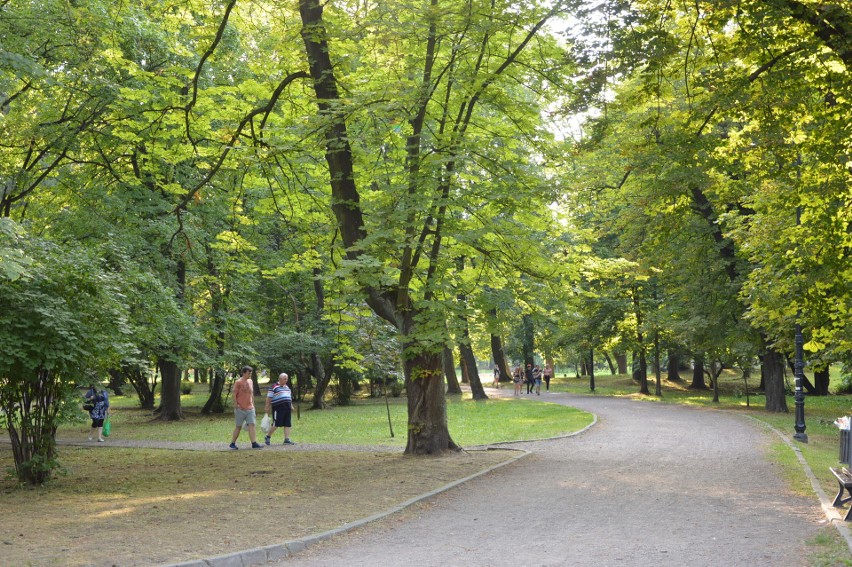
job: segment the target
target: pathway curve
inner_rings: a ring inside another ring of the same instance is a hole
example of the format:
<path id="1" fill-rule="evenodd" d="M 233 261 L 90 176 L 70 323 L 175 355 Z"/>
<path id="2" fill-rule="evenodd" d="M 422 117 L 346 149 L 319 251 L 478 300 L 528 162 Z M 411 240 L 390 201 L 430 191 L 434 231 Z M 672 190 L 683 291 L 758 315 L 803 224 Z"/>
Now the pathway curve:
<path id="1" fill-rule="evenodd" d="M 791 494 L 765 455 L 771 435 L 755 422 L 729 413 L 620 399 L 572 396 L 553 393 L 536 398 L 572 406 L 597 414 L 599 424 L 580 435 L 567 438 L 516 444 L 534 455 L 493 471 L 382 520 L 318 543 L 277 563 L 280 567 L 344 565 L 397 566 L 596 566 L 807 566 L 805 542 L 815 536 L 824 518 L 817 500 Z"/>

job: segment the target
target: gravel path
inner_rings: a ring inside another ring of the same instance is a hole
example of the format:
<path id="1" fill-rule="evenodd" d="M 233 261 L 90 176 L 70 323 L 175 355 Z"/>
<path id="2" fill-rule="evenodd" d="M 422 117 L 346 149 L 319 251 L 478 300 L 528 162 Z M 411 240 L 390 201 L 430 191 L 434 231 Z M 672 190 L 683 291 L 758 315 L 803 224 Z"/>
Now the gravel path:
<path id="1" fill-rule="evenodd" d="M 791 495 L 765 455 L 771 437 L 756 423 L 728 413 L 618 399 L 549 394 L 538 399 L 574 406 L 598 415 L 598 424 L 576 437 L 516 444 L 534 454 L 384 519 L 311 546 L 277 563 L 282 567 L 345 565 L 396 566 L 520 566 L 534 565 L 609 566 L 807 566 L 805 542 L 814 537 L 825 518 L 816 499 Z"/>

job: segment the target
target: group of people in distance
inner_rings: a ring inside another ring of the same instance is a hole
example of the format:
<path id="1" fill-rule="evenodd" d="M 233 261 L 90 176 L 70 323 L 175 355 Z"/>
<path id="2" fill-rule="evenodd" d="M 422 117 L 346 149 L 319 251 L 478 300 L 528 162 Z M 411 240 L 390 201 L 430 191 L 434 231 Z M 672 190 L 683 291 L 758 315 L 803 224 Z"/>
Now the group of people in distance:
<path id="1" fill-rule="evenodd" d="M 232 451 L 238 449 L 236 442 L 243 426 L 245 426 L 253 449 L 259 449 L 263 447 L 256 439 L 256 413 L 254 405 L 254 385 L 251 377 L 253 370 L 251 366 L 244 366 L 241 370 L 240 378 L 235 382 L 233 387 L 235 426 L 229 447 Z M 269 387 L 266 399 L 265 410 L 267 414 L 271 414 L 272 419 L 264 440 L 266 445 L 270 445 L 272 436 L 277 428 L 284 428 L 284 445 L 295 445 L 290 438 L 292 423 L 292 393 L 288 384 L 289 378 L 288 374 L 282 372 L 279 376 L 277 382 Z"/>
<path id="2" fill-rule="evenodd" d="M 522 394 L 522 387 L 526 384 L 526 394 L 533 394 L 540 395 L 542 381 L 544 381 L 546 386 L 546 391 L 549 391 L 550 382 L 554 374 L 552 366 L 548 365 L 543 369 L 538 365 L 527 363 L 526 369 L 522 369 L 520 365 L 516 366 L 512 376 L 514 387 L 514 395 L 518 396 Z"/>

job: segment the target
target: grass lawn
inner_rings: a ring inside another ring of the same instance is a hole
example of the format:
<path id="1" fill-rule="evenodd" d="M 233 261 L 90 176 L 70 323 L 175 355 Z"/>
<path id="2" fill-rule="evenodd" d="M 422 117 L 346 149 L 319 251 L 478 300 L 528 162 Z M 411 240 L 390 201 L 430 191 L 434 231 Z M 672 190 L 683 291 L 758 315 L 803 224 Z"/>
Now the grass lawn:
<path id="1" fill-rule="evenodd" d="M 519 404 L 509 399 L 493 399 L 474 403 L 468 395 L 448 397 L 447 406 L 449 427 L 455 442 L 463 446 L 479 445 L 503 441 L 534 439 L 578 431 L 592 422 L 592 416 L 581 411 L 550 403 Z M 406 446 L 407 409 L 405 398 L 378 399 L 357 398 L 348 406 L 322 410 L 309 410 L 306 403 L 294 409 L 292 437 L 296 442 L 330 444 Z M 196 385 L 192 394 L 183 396 L 181 401 L 186 419 L 179 422 L 161 422 L 148 411 L 140 410 L 134 397 L 115 397 L 111 398 L 113 435 L 117 438 L 172 441 L 229 441 L 233 426 L 233 416 L 230 410 L 223 414 L 210 416 L 201 415 L 200 410 L 206 400 L 206 385 Z M 88 421 L 61 426 L 58 439 L 84 439 L 88 434 Z M 259 396 L 255 402 L 259 420 L 263 413 L 264 399 Z"/>

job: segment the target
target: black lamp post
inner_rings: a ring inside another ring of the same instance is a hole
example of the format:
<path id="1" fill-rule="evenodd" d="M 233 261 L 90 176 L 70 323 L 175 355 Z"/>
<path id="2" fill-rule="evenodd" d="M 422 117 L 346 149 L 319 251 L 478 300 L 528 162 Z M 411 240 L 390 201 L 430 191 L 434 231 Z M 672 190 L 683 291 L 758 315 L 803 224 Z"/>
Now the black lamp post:
<path id="1" fill-rule="evenodd" d="M 795 361 L 794 365 L 795 385 L 795 433 L 793 437 L 796 440 L 804 443 L 808 443 L 808 437 L 805 431 L 806 427 L 804 413 L 804 394 L 802 386 L 804 378 L 803 347 L 804 342 L 801 325 L 797 322 L 795 326 Z"/>
<path id="2" fill-rule="evenodd" d="M 804 374 L 803 347 L 804 341 L 800 322 L 801 318 L 801 311 L 798 310 L 796 319 L 794 345 L 795 343 L 795 360 L 794 364 L 795 390 L 794 398 L 795 402 L 795 433 L 793 437 L 796 440 L 804 443 L 808 443 L 808 437 L 805 431 L 806 427 L 804 413 L 804 395 L 803 388 Z M 796 226 L 799 226 L 801 222 L 801 206 L 796 208 Z M 801 175 L 801 157 L 797 161 L 799 179 Z"/>

